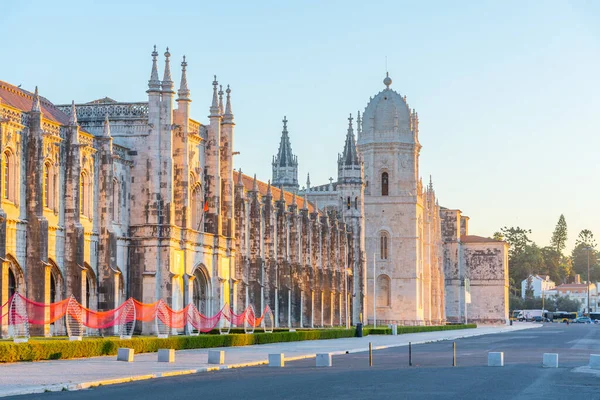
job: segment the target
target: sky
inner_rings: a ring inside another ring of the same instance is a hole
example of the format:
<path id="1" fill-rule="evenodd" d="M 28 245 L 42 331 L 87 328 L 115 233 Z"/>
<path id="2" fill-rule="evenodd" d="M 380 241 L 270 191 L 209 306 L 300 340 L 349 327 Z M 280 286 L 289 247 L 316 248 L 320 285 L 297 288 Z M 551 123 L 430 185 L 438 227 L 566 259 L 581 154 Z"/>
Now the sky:
<path id="1" fill-rule="evenodd" d="M 503 226 L 518 226 L 532 230 L 531 238 L 540 246 L 547 245 L 560 214 L 565 214 L 569 232 L 569 252 L 580 230 L 589 229 L 600 239 L 600 213 L 596 212 L 599 195 L 600 95 L 600 2 L 594 1 L 319 1 L 177 1 L 33 1 L 3 3 L 0 12 L 0 36 L 4 38 L 0 60 L 0 79 L 32 91 L 37 84 L 42 95 L 57 104 L 89 101 L 107 96 L 120 101 L 145 101 L 150 70 L 152 45 L 157 45 L 161 55 L 169 45 L 176 88 L 180 79 L 179 61 L 186 54 L 193 118 L 207 124 L 214 73 L 221 84 L 231 85 L 232 105 L 235 116 L 235 166 L 265 181 L 271 178 L 271 159 L 278 149 L 283 117 L 287 117 L 292 148 L 299 161 L 299 178 L 302 186 L 309 171 L 312 185 L 324 183 L 337 174 L 337 154 L 343 150 L 348 114 L 364 110 L 370 97 L 384 88 L 382 81 L 387 70 L 393 80 L 391 88 L 406 96 L 409 105 L 418 111 L 420 120 L 421 173 L 425 182 L 431 174 L 440 205 L 459 209 L 470 218 L 470 233 L 489 237 Z"/>

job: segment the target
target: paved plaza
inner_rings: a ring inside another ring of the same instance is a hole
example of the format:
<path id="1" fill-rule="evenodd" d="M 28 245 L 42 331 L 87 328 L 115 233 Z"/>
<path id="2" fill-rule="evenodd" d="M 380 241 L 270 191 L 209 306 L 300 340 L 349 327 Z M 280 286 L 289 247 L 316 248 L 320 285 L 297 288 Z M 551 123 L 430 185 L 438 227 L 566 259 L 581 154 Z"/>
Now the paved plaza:
<path id="1" fill-rule="evenodd" d="M 317 353 L 331 353 L 335 355 L 349 353 L 366 352 L 370 341 L 378 353 L 384 349 L 408 345 L 409 342 L 422 343 L 499 333 L 508 333 L 541 326 L 534 324 L 517 324 L 513 326 L 484 327 L 473 329 L 417 333 L 394 336 L 388 335 L 373 335 L 366 337 L 308 341 L 222 348 L 225 352 L 225 364 L 220 366 L 208 364 L 208 349 L 187 350 L 177 351 L 175 363 L 158 363 L 156 353 L 137 354 L 133 363 L 117 362 L 115 356 L 95 357 L 87 359 L 65 360 L 0 364 L 0 396 L 5 396 L 53 391 L 85 389 L 94 386 L 149 379 L 177 375 L 202 373 L 209 370 L 239 368 L 267 364 L 268 353 L 284 353 L 286 362 L 308 358 L 314 358 Z"/>
<path id="2" fill-rule="evenodd" d="M 529 326 L 521 325 L 493 333 L 491 328 L 486 330 L 489 334 L 445 341 L 430 342 L 412 346 L 413 367 L 408 365 L 408 350 L 407 346 L 389 347 L 374 352 L 372 368 L 368 362 L 368 353 L 364 352 L 334 355 L 332 368 L 316 368 L 314 359 L 305 359 L 286 363 L 284 369 L 261 366 L 155 379 L 117 385 L 98 387 L 86 390 L 37 394 L 15 397 L 17 399 L 104 400 L 108 398 L 151 399 L 241 398 L 251 400 L 268 399 L 367 399 L 392 397 L 402 399 L 505 400 L 559 399 L 600 399 L 600 370 L 590 370 L 587 366 L 590 354 L 600 354 L 600 325 L 583 325 L 547 324 L 536 329 L 520 329 Z M 505 367 L 487 367 L 487 354 L 490 350 L 504 352 Z M 559 353 L 559 368 L 542 368 L 542 353 Z M 452 342 L 457 344 L 457 367 L 452 367 Z M 389 337 L 379 337 L 388 345 L 395 346 L 402 342 L 389 341 Z M 343 342 L 335 339 L 331 344 Z"/>

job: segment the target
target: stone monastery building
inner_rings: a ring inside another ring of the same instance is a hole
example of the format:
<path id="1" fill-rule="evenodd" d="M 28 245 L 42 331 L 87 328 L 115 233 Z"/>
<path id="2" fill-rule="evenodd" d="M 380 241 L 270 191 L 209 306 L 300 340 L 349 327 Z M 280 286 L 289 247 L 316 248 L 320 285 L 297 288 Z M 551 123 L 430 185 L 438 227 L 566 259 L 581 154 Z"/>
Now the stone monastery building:
<path id="1" fill-rule="evenodd" d="M 468 219 L 459 212 L 439 207 L 431 183 L 424 189 L 419 176 L 418 116 L 398 93 L 390 89 L 391 79 L 385 78 L 386 88 L 374 97 L 357 121 L 358 139 L 356 143 L 351 117 L 342 153 L 338 159 L 338 180 L 322 186 L 309 186 L 298 192 L 298 159 L 292 152 L 285 119 L 279 152 L 273 159 L 273 185 L 233 170 L 234 120 L 230 87 L 223 91 L 215 76 L 207 124 L 190 118 L 191 96 L 186 77 L 186 62 L 183 58 L 179 88 L 176 93 L 170 70 L 170 52 L 165 53 L 163 79 L 159 80 L 158 53 L 154 50 L 146 102 L 123 103 L 107 98 L 81 104 L 57 105 L 38 95 L 0 81 L 0 147 L 2 157 L 0 179 L 0 304 L 4 304 L 16 291 L 37 302 L 51 303 L 73 295 L 85 306 L 98 310 L 114 309 L 130 296 L 148 304 L 162 298 L 175 310 L 193 302 L 202 314 L 213 315 L 227 303 L 238 313 L 251 303 L 259 313 L 268 304 L 278 326 L 307 327 L 344 325 L 373 319 L 373 278 L 376 283 L 377 323 L 393 322 L 423 324 L 465 319 L 465 278 L 470 279 L 469 320 L 498 322 L 507 319 L 508 295 L 507 244 L 468 235 Z M 0 318 L 0 328 L 6 331 L 7 318 Z"/>

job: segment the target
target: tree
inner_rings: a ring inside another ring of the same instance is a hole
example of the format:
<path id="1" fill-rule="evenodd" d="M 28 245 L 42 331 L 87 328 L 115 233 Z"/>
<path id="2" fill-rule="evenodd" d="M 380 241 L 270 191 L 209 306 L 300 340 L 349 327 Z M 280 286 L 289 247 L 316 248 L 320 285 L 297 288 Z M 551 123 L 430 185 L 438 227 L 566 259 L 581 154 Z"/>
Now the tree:
<path id="1" fill-rule="evenodd" d="M 568 296 L 560 296 L 556 295 L 554 299 L 555 301 L 555 310 L 558 311 L 575 312 L 579 311 L 581 305 L 580 300 L 572 299 Z"/>
<path id="2" fill-rule="evenodd" d="M 561 262 L 565 257 L 552 246 L 548 246 L 541 249 L 542 256 L 544 261 L 544 269 L 540 272 L 544 274 L 549 276 L 551 280 L 558 283 L 562 281 L 560 269 Z"/>
<path id="3" fill-rule="evenodd" d="M 529 275 L 527 278 L 526 282 L 525 293 L 525 299 L 532 299 L 534 296 L 534 291 L 532 283 L 532 275 Z"/>
<path id="4" fill-rule="evenodd" d="M 515 257 L 520 255 L 524 250 L 527 245 L 532 242 L 527 235 L 531 233 L 531 230 L 527 230 L 519 227 L 512 227 L 510 228 L 506 227 L 501 228 L 501 233 L 505 240 L 509 245 L 509 258 Z"/>
<path id="5" fill-rule="evenodd" d="M 497 231 L 495 232 L 494 233 L 492 239 L 500 241 L 504 241 L 504 238 L 501 232 Z"/>
<path id="6" fill-rule="evenodd" d="M 600 279 L 600 268 L 598 265 L 598 253 L 595 249 L 596 245 L 593 234 L 590 230 L 584 229 L 579 233 L 575 247 L 572 251 L 571 255 L 571 259 L 574 273 L 579 274 L 587 281 L 592 281 Z M 588 258 L 589 257 L 590 275 L 588 278 Z"/>
<path id="7" fill-rule="evenodd" d="M 566 221 L 563 214 L 561 214 L 557 224 L 551 238 L 551 244 L 561 255 L 563 251 L 566 247 L 567 237 L 567 226 Z"/>
<path id="8" fill-rule="evenodd" d="M 572 263 L 572 259 L 568 257 L 562 257 L 559 266 L 559 270 L 560 282 L 565 283 L 571 282 L 574 277 L 574 275 Z"/>
<path id="9" fill-rule="evenodd" d="M 585 229 L 580 232 L 576 241 L 576 247 L 579 245 L 583 245 L 586 247 L 590 247 L 595 248 L 596 246 L 595 240 L 593 234 L 590 230 L 586 229 Z"/>

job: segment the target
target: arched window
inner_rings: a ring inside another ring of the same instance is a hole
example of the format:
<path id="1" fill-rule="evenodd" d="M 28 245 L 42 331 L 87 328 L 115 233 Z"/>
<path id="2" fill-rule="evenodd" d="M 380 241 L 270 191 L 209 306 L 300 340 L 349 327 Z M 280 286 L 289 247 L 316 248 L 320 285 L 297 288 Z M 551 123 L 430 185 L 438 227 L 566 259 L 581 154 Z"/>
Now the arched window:
<path id="1" fill-rule="evenodd" d="M 113 221 L 119 223 L 120 221 L 120 206 L 121 202 L 120 199 L 121 195 L 120 190 L 120 184 L 118 180 L 114 178 L 113 183 L 113 196 L 112 200 L 113 204 L 113 215 L 112 217 Z"/>
<path id="2" fill-rule="evenodd" d="M 80 178 L 79 198 L 80 202 L 80 214 L 85 215 L 86 215 L 85 205 L 86 201 L 85 189 L 86 185 L 85 180 L 86 182 L 86 177 L 85 173 L 81 173 Z"/>
<path id="3" fill-rule="evenodd" d="M 12 153 L 8 150 L 3 153 L 2 162 L 2 166 L 3 172 L 2 177 L 4 181 L 3 184 L 3 197 L 8 200 L 15 202 L 16 198 L 15 197 L 15 187 L 16 179 L 15 172 L 14 157 Z"/>
<path id="4" fill-rule="evenodd" d="M 391 296 L 390 289 L 391 284 L 389 276 L 381 274 L 377 278 L 377 307 L 389 307 L 391 303 L 390 294 Z"/>
<path id="5" fill-rule="evenodd" d="M 347 197 L 347 209 L 349 210 L 351 207 L 351 198 L 349 197 Z"/>
<path id="6" fill-rule="evenodd" d="M 380 238 L 380 259 L 383 260 L 387 260 L 388 258 L 388 235 L 385 233 L 381 233 Z"/>
<path id="7" fill-rule="evenodd" d="M 51 163 L 49 161 L 44 163 L 43 180 L 42 185 L 43 183 L 43 197 L 43 206 L 54 210 L 55 208 L 55 178 L 54 170 Z"/>
<path id="8" fill-rule="evenodd" d="M 82 172 L 80 180 L 80 213 L 88 218 L 92 218 L 91 208 L 92 190 L 92 186 L 89 178 L 86 172 Z"/>
<path id="9" fill-rule="evenodd" d="M 389 185 L 388 181 L 389 181 L 387 172 L 383 172 L 382 174 L 381 183 L 381 189 L 382 196 L 388 196 L 388 185 Z"/>
<path id="10" fill-rule="evenodd" d="M 202 193 L 201 187 L 198 183 L 194 188 L 192 192 L 191 206 L 192 210 L 191 217 L 191 229 L 202 231 L 201 227 L 203 210 Z"/>
<path id="11" fill-rule="evenodd" d="M 358 197 L 355 197 L 354 202 L 354 208 L 357 209 L 358 209 Z"/>

